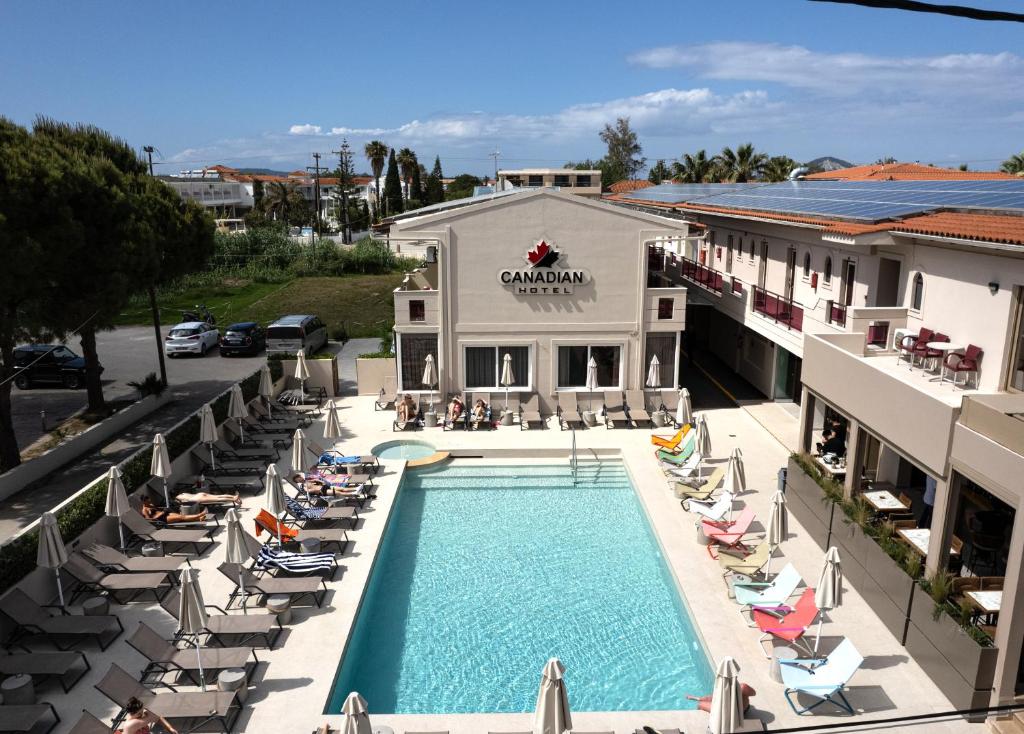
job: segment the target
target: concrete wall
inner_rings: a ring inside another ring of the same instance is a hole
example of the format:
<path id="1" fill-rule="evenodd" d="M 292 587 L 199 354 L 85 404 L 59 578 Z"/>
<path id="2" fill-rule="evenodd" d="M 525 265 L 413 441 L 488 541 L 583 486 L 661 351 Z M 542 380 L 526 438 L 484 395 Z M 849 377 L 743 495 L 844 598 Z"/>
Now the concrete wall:
<path id="1" fill-rule="evenodd" d="M 357 358 L 356 362 L 357 384 L 357 391 L 359 395 L 378 395 L 384 384 L 385 377 L 396 377 L 396 363 L 394 358 L 375 358 L 369 359 Z"/>
<path id="2" fill-rule="evenodd" d="M 305 383 L 307 388 L 322 388 L 326 391 L 328 398 L 337 396 L 338 370 L 336 357 L 329 359 L 307 359 L 306 363 L 310 376 Z M 297 360 L 291 359 L 285 359 L 281 361 L 284 376 L 290 379 L 285 380 L 289 384 L 295 383 L 294 374 Z"/>
<path id="3" fill-rule="evenodd" d="M 438 326 L 440 317 L 438 291 L 408 291 L 396 290 L 394 294 L 395 314 L 395 325 L 400 326 L 417 325 L 415 326 Z M 424 305 L 424 321 L 411 321 L 410 316 L 410 309 L 409 302 L 414 300 L 423 301 Z"/>

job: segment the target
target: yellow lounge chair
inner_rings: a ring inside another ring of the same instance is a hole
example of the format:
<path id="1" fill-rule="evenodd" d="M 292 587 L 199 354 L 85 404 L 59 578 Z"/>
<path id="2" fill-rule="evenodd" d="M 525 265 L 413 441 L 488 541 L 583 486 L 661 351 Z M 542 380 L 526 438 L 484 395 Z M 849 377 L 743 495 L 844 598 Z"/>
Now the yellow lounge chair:
<path id="1" fill-rule="evenodd" d="M 753 576 L 767 563 L 771 556 L 771 549 L 767 542 L 763 542 L 747 555 L 734 555 L 723 550 L 719 553 L 718 560 L 724 576 L 733 573 L 749 576 Z"/>
<path id="2" fill-rule="evenodd" d="M 691 424 L 686 424 L 673 436 L 669 438 L 663 436 L 653 435 L 651 437 L 652 444 L 662 449 L 675 452 L 691 428 Z"/>

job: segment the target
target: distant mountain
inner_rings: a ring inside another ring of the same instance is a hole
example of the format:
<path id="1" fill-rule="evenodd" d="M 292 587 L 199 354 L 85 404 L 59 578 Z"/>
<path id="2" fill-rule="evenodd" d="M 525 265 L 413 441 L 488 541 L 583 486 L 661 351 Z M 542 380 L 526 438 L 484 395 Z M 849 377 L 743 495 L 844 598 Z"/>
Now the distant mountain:
<path id="1" fill-rule="evenodd" d="M 266 168 L 238 168 L 239 173 L 253 175 L 264 175 L 287 176 L 288 172 L 275 170 Z"/>
<path id="2" fill-rule="evenodd" d="M 815 159 L 804 164 L 808 168 L 812 169 L 812 172 L 829 172 L 852 167 L 855 164 L 830 156 L 824 156 Z"/>

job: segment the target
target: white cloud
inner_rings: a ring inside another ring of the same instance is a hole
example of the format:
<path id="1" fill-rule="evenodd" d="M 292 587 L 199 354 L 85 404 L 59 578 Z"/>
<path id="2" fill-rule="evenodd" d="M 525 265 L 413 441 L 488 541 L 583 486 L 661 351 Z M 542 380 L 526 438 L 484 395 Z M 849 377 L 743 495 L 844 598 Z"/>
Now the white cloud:
<path id="1" fill-rule="evenodd" d="M 294 135 L 301 135 L 305 136 L 312 135 L 320 135 L 322 130 L 321 126 L 309 124 L 297 124 L 291 126 L 289 129 L 289 134 Z"/>

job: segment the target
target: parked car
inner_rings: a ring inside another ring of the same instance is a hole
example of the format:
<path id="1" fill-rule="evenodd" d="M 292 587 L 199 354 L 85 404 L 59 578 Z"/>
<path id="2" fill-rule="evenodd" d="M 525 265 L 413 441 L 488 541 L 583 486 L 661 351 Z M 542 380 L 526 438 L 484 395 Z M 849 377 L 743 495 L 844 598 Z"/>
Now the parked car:
<path id="1" fill-rule="evenodd" d="M 257 354 L 266 347 L 266 333 L 260 325 L 255 322 L 240 322 L 226 327 L 220 346 L 220 353 L 222 357 L 241 355 L 253 355 Z"/>
<path id="2" fill-rule="evenodd" d="M 268 354 L 273 353 L 286 353 L 293 356 L 301 349 L 309 356 L 323 348 L 327 343 L 328 339 L 327 328 L 317 315 L 289 315 L 280 318 L 269 326 L 266 331 L 266 345 Z"/>
<path id="3" fill-rule="evenodd" d="M 164 352 L 169 358 L 181 354 L 198 354 L 204 357 L 209 349 L 218 345 L 220 338 L 219 331 L 212 324 L 196 321 L 179 323 L 169 331 L 164 343 Z"/>
<path id="4" fill-rule="evenodd" d="M 14 353 L 15 374 L 14 385 L 23 391 L 39 384 L 62 385 L 69 389 L 80 389 L 85 383 L 85 359 L 63 345 L 26 345 L 15 348 Z M 101 374 L 103 369 L 100 365 Z"/>

